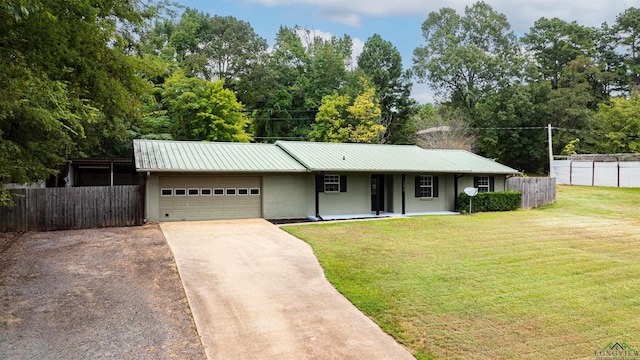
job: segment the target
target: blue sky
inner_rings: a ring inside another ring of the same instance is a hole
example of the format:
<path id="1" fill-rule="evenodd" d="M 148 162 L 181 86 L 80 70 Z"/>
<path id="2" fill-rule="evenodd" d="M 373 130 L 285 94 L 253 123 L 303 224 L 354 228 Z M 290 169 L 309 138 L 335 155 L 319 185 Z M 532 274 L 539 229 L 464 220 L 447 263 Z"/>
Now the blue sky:
<path id="1" fill-rule="evenodd" d="M 231 16 L 249 22 L 259 36 L 264 38 L 272 45 L 280 25 L 291 27 L 298 25 L 314 31 L 319 35 L 334 36 L 350 35 L 354 41 L 354 53 L 359 53 L 364 42 L 375 33 L 380 34 L 384 40 L 391 41 L 401 53 L 405 68 L 412 66 L 412 54 L 414 49 L 422 44 L 421 24 L 430 12 L 437 11 L 443 7 L 452 7 L 462 14 L 466 6 L 473 4 L 473 0 L 287 0 L 175 0 L 182 5 L 206 12 L 212 15 Z M 534 22 L 541 17 L 557 17 L 567 21 L 574 21 L 587 26 L 598 26 L 604 22 L 611 24 L 615 21 L 616 16 L 629 7 L 640 7 L 640 0 L 484 0 L 495 10 L 506 15 L 515 33 L 520 36 L 527 32 Z M 421 102 L 433 102 L 433 92 L 425 85 L 418 84 L 414 81 L 413 97 Z"/>

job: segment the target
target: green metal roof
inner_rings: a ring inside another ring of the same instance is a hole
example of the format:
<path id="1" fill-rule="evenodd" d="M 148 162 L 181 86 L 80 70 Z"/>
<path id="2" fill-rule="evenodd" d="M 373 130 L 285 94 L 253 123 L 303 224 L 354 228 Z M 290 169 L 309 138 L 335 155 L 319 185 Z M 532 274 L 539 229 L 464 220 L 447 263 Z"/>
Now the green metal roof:
<path id="1" fill-rule="evenodd" d="M 519 171 L 490 159 L 478 155 L 464 150 L 432 149 L 422 150 L 433 162 L 438 161 L 442 172 L 469 173 L 502 174 L 514 174 L 519 173 Z"/>
<path id="2" fill-rule="evenodd" d="M 270 144 L 230 143 L 183 141 L 137 140 L 133 142 L 136 171 L 169 172 L 240 172 L 244 173 L 263 172 L 304 172 L 308 170 L 277 146 Z"/>
<path id="3" fill-rule="evenodd" d="M 411 145 L 390 145 L 310 142 L 279 141 L 275 144 L 281 148 L 311 171 L 344 171 L 367 172 L 415 172 L 468 173 L 503 174 L 515 174 L 519 171 L 494 161 L 463 150 L 427 150 Z"/>
<path id="4" fill-rule="evenodd" d="M 137 171 L 165 172 L 235 172 L 244 173 L 330 171 L 353 172 L 365 172 L 452 173 L 514 174 L 518 171 L 494 161 L 463 150 L 425 150 L 413 145 L 390 145 L 280 141 L 275 144 L 227 143 L 184 141 L 134 140 L 134 149 L 135 163 Z"/>

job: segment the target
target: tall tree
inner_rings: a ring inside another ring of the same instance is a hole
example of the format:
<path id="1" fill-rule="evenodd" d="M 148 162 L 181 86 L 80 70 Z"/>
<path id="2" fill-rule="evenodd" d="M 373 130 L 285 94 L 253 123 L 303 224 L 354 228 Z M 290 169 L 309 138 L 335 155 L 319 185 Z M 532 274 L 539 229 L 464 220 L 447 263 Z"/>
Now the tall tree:
<path id="1" fill-rule="evenodd" d="M 281 27 L 278 33 L 272 55 L 262 68 L 258 69 L 262 77 L 253 77 L 254 82 L 239 85 L 245 89 L 259 88 L 267 90 L 257 103 L 248 104 L 254 111 L 254 129 L 256 137 L 269 141 L 284 137 L 307 138 L 319 107 L 325 97 L 343 89 L 349 77 L 346 65 L 350 62 L 352 42 L 349 37 L 324 39 L 300 27 L 291 28 Z"/>
<path id="2" fill-rule="evenodd" d="M 0 8 L 0 123 L 0 192 L 6 181 L 28 182 L 42 179 L 57 172 L 57 167 L 66 161 L 66 157 L 86 154 L 119 155 L 113 145 L 117 140 L 126 138 L 126 128 L 139 117 L 140 98 L 149 88 L 144 76 L 149 74 L 150 69 L 144 59 L 130 56 L 132 34 L 158 13 L 157 5 L 137 0 L 77 2 L 63 2 L 52 0 L 33 0 L 20 2 L 4 1 Z"/>
<path id="3" fill-rule="evenodd" d="M 280 138 L 298 138 L 306 136 L 314 119 L 317 108 L 310 105 L 305 99 L 308 95 L 306 90 L 311 82 L 307 75 L 307 67 L 310 61 L 310 56 L 301 39 L 294 28 L 280 27 L 276 39 L 272 55 L 267 58 L 265 66 L 257 69 L 259 71 L 252 73 L 251 79 L 240 84 L 241 87 L 247 89 L 245 94 L 254 93 L 256 89 L 261 89 L 260 94 L 245 104 L 253 110 L 254 121 L 253 126 L 254 135 L 259 139 L 270 143 Z"/>
<path id="4" fill-rule="evenodd" d="M 302 36 L 303 44 L 305 44 L 308 54 L 308 62 L 306 65 L 306 75 L 308 80 L 305 91 L 307 91 L 306 102 L 309 107 L 317 108 L 320 104 L 323 97 L 330 94 L 334 91 L 340 89 L 345 83 L 347 71 L 346 66 L 351 60 L 351 56 L 352 40 L 348 35 L 338 38 L 334 36 L 330 39 L 326 40 L 319 36 L 313 34 L 311 31 L 299 27 L 295 30 L 299 36 Z"/>
<path id="5" fill-rule="evenodd" d="M 619 15 L 613 28 L 616 32 L 618 37 L 618 44 L 627 48 L 626 61 L 630 71 L 630 84 L 629 84 L 633 91 L 640 91 L 640 8 L 631 7 Z"/>
<path id="6" fill-rule="evenodd" d="M 337 142 L 372 143 L 379 143 L 386 128 L 379 123 L 381 112 L 375 94 L 375 89 L 362 80 L 363 91 L 353 101 L 349 95 L 340 95 L 336 93 L 324 97 L 315 120 L 312 130 L 309 134 L 310 139 L 314 141 Z"/>
<path id="7" fill-rule="evenodd" d="M 525 84 L 516 84 L 503 88 L 492 94 L 484 103 L 479 105 L 477 127 L 475 131 L 476 138 L 475 150 L 486 157 L 493 158 L 514 168 L 530 173 L 538 174 L 548 171 L 548 159 L 545 127 L 549 120 L 552 111 L 548 106 L 552 90 L 550 81 L 542 81 Z"/>
<path id="8" fill-rule="evenodd" d="M 375 34 L 366 41 L 362 52 L 357 59 L 358 68 L 364 72 L 371 80 L 375 88 L 381 106 L 381 123 L 387 130 L 383 137 L 383 142 L 394 143 L 408 143 L 412 141 L 412 135 L 416 130 L 411 125 L 410 119 L 413 102 L 410 97 L 411 88 L 410 73 L 402 70 L 402 59 L 400 53 L 391 42 L 383 40 L 380 35 Z"/>
<path id="9" fill-rule="evenodd" d="M 232 82 L 246 75 L 250 70 L 251 65 L 267 50 L 267 41 L 256 34 L 250 24 L 231 16 L 213 16 L 195 9 L 187 8 L 177 23 L 164 21 L 155 23 L 155 27 L 142 38 L 145 50 L 171 61 L 176 60 L 181 67 L 191 74 L 209 80 L 224 80 L 226 88 L 232 86 Z"/>
<path id="10" fill-rule="evenodd" d="M 624 55 L 618 51 L 618 36 L 616 30 L 604 22 L 599 29 L 594 29 L 594 40 L 595 52 L 594 61 L 599 70 L 600 74 L 598 82 L 593 84 L 595 91 L 600 91 L 597 98 L 603 100 L 608 99 L 612 93 L 628 92 L 629 84 L 628 66 Z"/>
<path id="11" fill-rule="evenodd" d="M 640 153 L 640 93 L 636 92 L 628 99 L 621 97 L 611 99 L 610 105 L 603 103 L 599 105 L 598 111 L 595 115 L 595 128 L 597 133 L 604 134 L 606 141 L 599 142 L 594 148 L 595 152 L 602 153 Z"/>
<path id="12" fill-rule="evenodd" d="M 162 100 L 167 110 L 167 113 L 174 123 L 174 138 L 181 140 L 194 140 L 244 142 L 248 142 L 251 138 L 245 131 L 250 120 L 243 113 L 242 105 L 237 101 L 233 92 L 224 88 L 222 80 L 211 82 L 196 77 L 188 78 L 178 71 L 163 84 Z"/>
<path id="13" fill-rule="evenodd" d="M 431 12 L 421 27 L 426 44 L 414 50 L 414 70 L 421 81 L 427 82 L 437 94 L 446 96 L 461 107 L 471 110 L 491 92 L 511 82 L 518 69 L 519 55 L 517 38 L 510 30 L 510 25 L 504 15 L 496 12 L 485 2 L 478 2 L 466 7 L 464 16 L 460 16 L 452 8 L 443 8 L 438 12 Z"/>
<path id="14" fill-rule="evenodd" d="M 537 65 L 539 73 L 543 79 L 551 81 L 552 87 L 556 90 L 559 86 L 559 82 L 565 67 L 572 61 L 581 55 L 591 57 L 595 56 L 594 37 L 593 29 L 580 25 L 575 21 L 570 23 L 557 18 L 548 19 L 543 17 L 536 21 L 528 34 L 525 35 L 522 40 L 525 45 L 527 50 L 532 53 Z"/>

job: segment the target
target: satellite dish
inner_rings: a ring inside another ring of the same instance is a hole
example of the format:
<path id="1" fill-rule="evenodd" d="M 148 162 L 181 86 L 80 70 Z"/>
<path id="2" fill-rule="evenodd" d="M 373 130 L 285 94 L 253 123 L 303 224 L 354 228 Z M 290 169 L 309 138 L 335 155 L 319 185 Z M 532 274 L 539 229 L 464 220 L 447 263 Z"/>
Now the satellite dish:
<path id="1" fill-rule="evenodd" d="M 478 188 L 472 187 L 468 187 L 464 189 L 464 193 L 469 196 L 471 197 L 476 196 L 478 192 Z"/>

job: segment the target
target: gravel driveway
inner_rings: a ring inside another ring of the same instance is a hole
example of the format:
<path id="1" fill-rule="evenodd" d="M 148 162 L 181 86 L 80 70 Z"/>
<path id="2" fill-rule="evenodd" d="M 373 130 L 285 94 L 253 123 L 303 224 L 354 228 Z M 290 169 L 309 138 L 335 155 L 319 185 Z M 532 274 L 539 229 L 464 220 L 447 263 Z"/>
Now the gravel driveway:
<path id="1" fill-rule="evenodd" d="M 201 341 L 196 331 L 171 251 L 157 225 L 147 225 L 140 227 L 96 229 L 19 234 L 0 234 L 0 359 L 206 359 Z"/>

